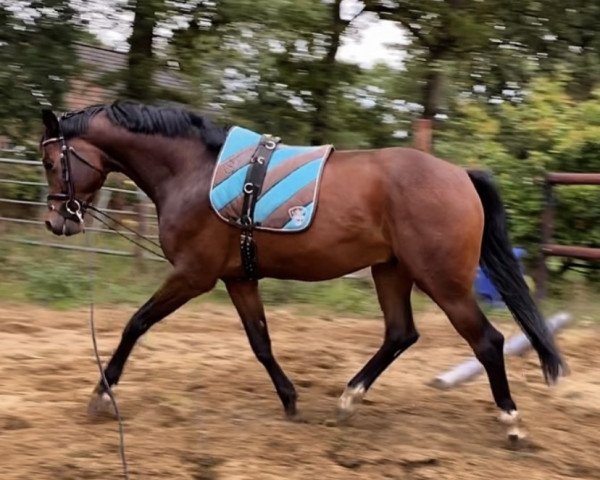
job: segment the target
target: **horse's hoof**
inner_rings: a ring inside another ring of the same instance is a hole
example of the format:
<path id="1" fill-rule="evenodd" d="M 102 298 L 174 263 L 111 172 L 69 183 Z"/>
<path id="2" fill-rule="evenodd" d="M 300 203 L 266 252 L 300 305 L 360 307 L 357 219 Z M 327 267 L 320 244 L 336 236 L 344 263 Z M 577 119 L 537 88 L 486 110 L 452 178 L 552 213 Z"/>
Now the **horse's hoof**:
<path id="1" fill-rule="evenodd" d="M 294 406 L 290 406 L 286 408 L 285 409 L 285 418 L 291 421 L 295 421 L 296 420 L 298 416 L 298 412 L 295 405 Z"/>
<path id="2" fill-rule="evenodd" d="M 366 392 L 365 388 L 360 384 L 355 387 L 347 387 L 341 396 L 338 403 L 338 411 L 337 413 L 338 421 L 343 422 L 347 420 L 355 413 L 358 406 L 361 402 Z"/>
<path id="3" fill-rule="evenodd" d="M 507 432 L 507 436 L 508 440 L 512 446 L 519 446 L 527 439 L 527 435 L 525 431 L 516 426 L 511 426 Z"/>
<path id="4" fill-rule="evenodd" d="M 507 412 L 505 411 L 501 412 L 499 419 L 501 423 L 502 423 L 508 427 L 507 432 L 507 438 L 512 448 L 516 448 L 520 447 L 523 443 L 527 436 L 524 430 L 519 427 L 520 421 L 520 416 L 518 410 L 512 410 Z"/>
<path id="5" fill-rule="evenodd" d="M 105 417 L 116 418 L 116 413 L 113 406 L 112 402 L 108 393 L 104 392 L 97 392 L 95 391 L 92 396 L 88 404 L 88 415 L 92 417 Z"/>
<path id="6" fill-rule="evenodd" d="M 284 390 L 279 393 L 282 401 L 286 418 L 293 421 L 297 414 L 297 404 L 298 396 L 296 392 L 293 387 L 288 390 Z"/>
<path id="7" fill-rule="evenodd" d="M 304 424 L 309 424 L 310 422 L 305 416 L 297 412 L 293 415 L 286 415 L 286 419 L 291 422 L 293 423 Z"/>

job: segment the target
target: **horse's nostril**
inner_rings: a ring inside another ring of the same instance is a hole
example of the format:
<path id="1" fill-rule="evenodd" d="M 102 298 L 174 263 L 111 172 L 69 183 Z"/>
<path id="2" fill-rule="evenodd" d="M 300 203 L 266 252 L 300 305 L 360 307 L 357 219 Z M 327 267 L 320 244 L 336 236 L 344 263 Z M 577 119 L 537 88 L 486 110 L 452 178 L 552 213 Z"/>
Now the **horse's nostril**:
<path id="1" fill-rule="evenodd" d="M 47 229 L 47 230 L 51 231 L 52 229 L 52 225 L 50 221 L 48 220 L 45 221 L 45 225 Z"/>

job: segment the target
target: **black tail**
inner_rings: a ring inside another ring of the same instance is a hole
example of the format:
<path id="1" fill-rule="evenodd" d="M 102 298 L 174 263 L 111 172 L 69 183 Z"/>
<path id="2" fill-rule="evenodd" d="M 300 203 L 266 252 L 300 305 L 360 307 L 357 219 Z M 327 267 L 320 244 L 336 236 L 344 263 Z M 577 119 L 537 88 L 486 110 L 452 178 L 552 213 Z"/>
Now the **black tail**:
<path id="1" fill-rule="evenodd" d="M 500 293 L 505 303 L 515 319 L 527 336 L 539 356 L 545 378 L 547 383 L 554 383 L 559 375 L 566 372 L 566 367 L 542 316 L 531 296 L 527 285 L 520 271 L 519 264 L 513 253 L 507 230 L 505 212 L 501 198 L 489 174 L 481 171 L 468 171 L 469 176 L 482 202 L 485 217 L 480 264 Z"/>

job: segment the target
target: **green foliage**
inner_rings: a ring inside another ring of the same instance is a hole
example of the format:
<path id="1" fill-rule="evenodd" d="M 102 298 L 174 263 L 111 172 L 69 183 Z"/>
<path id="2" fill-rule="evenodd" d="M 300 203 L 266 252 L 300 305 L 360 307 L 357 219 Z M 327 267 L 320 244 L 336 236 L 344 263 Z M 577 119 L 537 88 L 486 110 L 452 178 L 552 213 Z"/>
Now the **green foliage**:
<path id="1" fill-rule="evenodd" d="M 339 312 L 376 315 L 380 312 L 374 290 L 367 282 L 349 279 L 341 279 L 324 283 L 312 283 L 289 281 L 265 280 L 261 282 L 261 295 L 266 305 L 279 305 L 283 304 L 308 305 L 330 311 Z"/>
<path id="2" fill-rule="evenodd" d="M 164 0 L 137 0 L 131 4 L 134 16 L 131 34 L 129 38 L 128 66 L 126 76 L 125 97 L 132 99 L 146 101 L 152 100 L 155 96 L 153 81 L 156 63 L 153 53 L 154 32 L 158 21 L 158 15 L 164 6 Z"/>
<path id="3" fill-rule="evenodd" d="M 541 214 L 543 207 L 543 190 L 540 181 L 547 171 L 600 172 L 600 106 L 598 96 L 582 102 L 576 102 L 568 93 L 569 78 L 552 79 L 540 77 L 531 83 L 529 93 L 524 101 L 493 107 L 475 100 L 465 101 L 458 106 L 456 118 L 447 124 L 435 149 L 439 155 L 465 165 L 486 168 L 494 173 L 500 185 L 510 218 L 511 232 L 515 243 L 525 246 L 533 259 L 537 256 L 541 238 Z M 554 239 L 559 243 L 586 246 L 600 246 L 600 189 L 596 187 L 581 187 L 557 186 L 555 190 L 557 201 L 556 229 Z"/>
<path id="4" fill-rule="evenodd" d="M 0 2 L 0 66 L 0 133 L 18 140 L 23 145 L 23 134 L 29 140 L 32 132 L 38 130 L 40 104 L 61 106 L 62 98 L 68 87 L 68 78 L 74 71 L 75 61 L 73 43 L 76 33 L 73 21 L 74 12 L 67 0 L 37 0 L 16 2 L 10 8 L 7 2 Z"/>
<path id="5" fill-rule="evenodd" d="M 74 267 L 73 264 L 66 264 L 55 262 L 47 262 L 43 264 L 29 265 L 25 271 L 26 283 L 26 292 L 27 298 L 37 303 L 48 305 L 59 306 L 72 303 L 74 299 L 81 298 L 86 298 L 89 294 L 89 282 L 79 269 Z"/>
<path id="6" fill-rule="evenodd" d="M 40 183 L 43 179 L 39 170 L 23 165 L 4 165 L 0 164 L 0 176 L 5 180 L 23 182 Z M 42 187 L 37 185 L 26 185 L 0 182 L 0 197 L 21 200 L 30 200 L 40 198 Z M 5 168 L 9 166 L 11 168 Z"/>
<path id="7" fill-rule="evenodd" d="M 85 253 L 21 245 L 16 243 L 0 242 L 0 274 L 5 280 L 0 291 L 0 299 L 8 299 L 12 301 L 30 301 L 54 308 L 69 308 L 88 304 L 92 295 L 91 286 L 93 280 L 93 295 L 97 304 L 123 304 L 139 306 L 145 302 L 159 286 L 169 269 L 165 263 L 146 261 L 142 271 L 134 260 L 126 257 L 98 256 L 92 260 Z M 327 282 L 313 283 L 267 279 L 261 282 L 261 295 L 267 306 L 293 305 L 299 307 L 309 305 L 326 313 L 378 316 L 380 312 L 375 293 L 369 282 L 347 279 Z M 230 300 L 222 284 L 202 298 L 199 302 L 210 301 L 229 304 Z M 90 276 L 89 261 L 94 265 L 94 273 Z M 136 281 L 130 282 L 134 276 Z"/>

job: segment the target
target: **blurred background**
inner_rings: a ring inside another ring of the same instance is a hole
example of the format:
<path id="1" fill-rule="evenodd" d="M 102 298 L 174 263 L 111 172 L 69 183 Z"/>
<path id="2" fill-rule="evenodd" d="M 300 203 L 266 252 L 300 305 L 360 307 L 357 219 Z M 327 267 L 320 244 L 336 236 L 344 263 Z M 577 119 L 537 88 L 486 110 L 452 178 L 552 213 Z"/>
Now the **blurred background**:
<path id="1" fill-rule="evenodd" d="M 195 0 L 0 0 L 0 357 L 0 478 L 119 478 L 114 424 L 90 424 L 85 418 L 85 403 L 96 379 L 84 309 L 94 291 L 104 357 L 112 352 L 127 318 L 152 294 L 168 271 L 168 264 L 127 242 L 104 226 L 87 219 L 87 235 L 59 239 L 46 232 L 41 221 L 47 189 L 37 147 L 42 131 L 40 108 L 51 107 L 58 113 L 122 99 L 183 106 L 212 116 L 216 121 L 279 135 L 289 144 L 333 143 L 338 150 L 410 145 L 457 164 L 491 171 L 499 184 L 509 216 L 510 234 L 526 275 L 546 314 L 568 309 L 576 326 L 559 338 L 574 372 L 559 390 L 547 393 L 535 356 L 508 360 L 511 381 L 535 438 L 523 454 L 498 447 L 504 432 L 491 426 L 493 411 L 487 382 L 483 376 L 464 389 L 442 394 L 424 386 L 437 372 L 472 354 L 444 317 L 419 291 L 412 298 L 423 340 L 383 376 L 349 430 L 339 430 L 329 418 L 344 384 L 379 346 L 382 322 L 368 271 L 320 284 L 266 280 L 262 283 L 276 353 L 297 382 L 305 421 L 293 425 L 283 420 L 267 375 L 255 360 L 222 286 L 176 313 L 176 320 L 161 323 L 142 339 L 119 387 L 134 471 L 141 478 L 229 479 L 298 478 L 384 479 L 600 478 L 598 451 L 599 339 L 600 171 L 600 2 L 589 0 Z M 141 234 L 157 239 L 156 210 L 127 178 L 112 175 L 95 204 Z M 489 317 L 509 336 L 518 331 L 489 283 L 480 274 L 474 286 Z M 553 171 L 590 176 L 552 176 Z"/>

